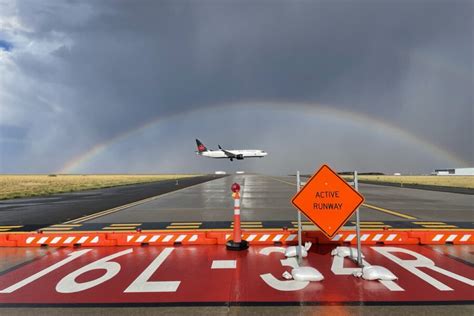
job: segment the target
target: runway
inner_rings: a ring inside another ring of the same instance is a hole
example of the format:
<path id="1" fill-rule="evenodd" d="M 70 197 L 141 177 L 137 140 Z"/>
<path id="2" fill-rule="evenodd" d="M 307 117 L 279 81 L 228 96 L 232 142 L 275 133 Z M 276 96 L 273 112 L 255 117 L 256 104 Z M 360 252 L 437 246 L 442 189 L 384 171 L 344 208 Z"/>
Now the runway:
<path id="1" fill-rule="evenodd" d="M 84 224 L 113 223 L 122 223 L 181 222 L 231 222 L 233 214 L 230 187 L 232 183 L 236 182 L 242 185 L 242 221 L 247 222 L 264 222 L 279 221 L 294 222 L 297 218 L 297 213 L 290 201 L 296 191 L 295 181 L 294 177 L 274 177 L 259 175 L 235 175 L 203 183 L 199 185 L 166 194 L 150 201 L 136 205 L 102 216 L 88 217 Z M 360 184 L 360 192 L 365 196 L 365 202 L 360 211 L 362 222 L 398 222 L 402 225 L 412 225 L 425 227 L 421 225 L 448 226 L 447 222 L 455 222 L 461 225 L 472 225 L 473 214 L 474 196 L 461 194 L 390 187 L 365 184 Z M 352 226 L 355 219 L 351 218 L 347 225 Z M 83 222 L 79 219 L 71 222 Z M 422 224 L 429 222 L 433 224 Z"/>

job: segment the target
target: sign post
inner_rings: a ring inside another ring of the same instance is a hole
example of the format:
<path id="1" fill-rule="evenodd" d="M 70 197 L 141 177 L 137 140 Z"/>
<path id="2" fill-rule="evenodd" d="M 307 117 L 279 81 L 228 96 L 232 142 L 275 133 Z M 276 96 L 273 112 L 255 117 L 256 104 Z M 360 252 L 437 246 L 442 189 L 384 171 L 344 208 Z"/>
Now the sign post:
<path id="1" fill-rule="evenodd" d="M 302 229 L 301 216 L 301 212 L 302 211 L 298 210 L 298 244 L 297 251 L 298 263 L 301 264 L 302 258 Z M 300 171 L 297 171 L 297 193 L 300 191 L 301 187 Z"/>
<path id="2" fill-rule="evenodd" d="M 358 253 L 357 258 L 357 262 L 359 267 L 362 267 L 362 260 L 361 249 L 360 230 L 360 224 L 359 207 L 357 207 L 356 210 L 356 229 L 357 247 Z M 358 192 L 358 175 L 357 171 L 354 171 L 354 187 L 357 192 Z"/>
<path id="3" fill-rule="evenodd" d="M 294 206 L 306 215 L 330 240 L 351 216 L 354 212 L 362 203 L 364 198 L 343 179 L 327 165 L 323 165 L 306 183 L 304 187 L 293 197 L 292 202 Z"/>

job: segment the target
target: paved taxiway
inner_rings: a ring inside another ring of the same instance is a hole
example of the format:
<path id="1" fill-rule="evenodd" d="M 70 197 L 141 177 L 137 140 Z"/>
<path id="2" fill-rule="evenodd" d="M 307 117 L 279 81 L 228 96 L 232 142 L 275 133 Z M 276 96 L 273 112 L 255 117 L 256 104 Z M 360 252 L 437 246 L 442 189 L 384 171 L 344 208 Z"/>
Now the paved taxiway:
<path id="1" fill-rule="evenodd" d="M 163 194 L 175 190 L 218 178 L 219 176 L 210 175 L 181 179 L 177 182 L 174 180 L 168 180 L 142 184 L 128 185 L 101 189 L 59 194 L 43 197 L 25 198 L 0 201 L 0 226 L 13 225 L 54 224 L 59 223 L 107 209 L 114 208 L 153 196 Z"/>

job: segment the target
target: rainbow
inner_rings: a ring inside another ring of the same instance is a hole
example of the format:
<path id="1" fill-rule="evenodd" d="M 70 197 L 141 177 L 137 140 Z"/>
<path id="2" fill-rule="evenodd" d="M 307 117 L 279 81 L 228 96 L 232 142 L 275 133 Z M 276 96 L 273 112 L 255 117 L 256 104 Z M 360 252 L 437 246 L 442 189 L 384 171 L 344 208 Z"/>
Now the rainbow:
<path id="1" fill-rule="evenodd" d="M 160 116 L 152 119 L 139 126 L 133 128 L 119 134 L 103 142 L 97 144 L 66 162 L 57 173 L 62 174 L 66 174 L 75 172 L 84 164 L 92 160 L 110 147 L 130 137 L 135 134 L 155 126 L 164 120 L 185 115 L 192 113 L 205 111 L 211 108 L 222 108 L 220 107 L 234 108 L 253 107 L 264 108 L 270 111 L 276 108 L 282 108 L 286 109 L 294 107 L 313 113 L 324 115 L 334 116 L 341 119 L 367 126 L 390 133 L 407 142 L 411 142 L 430 152 L 434 155 L 438 155 L 447 159 L 459 166 L 467 166 L 471 164 L 448 151 L 416 135 L 378 118 L 376 118 L 347 110 L 341 110 L 331 106 L 314 103 L 301 102 L 257 101 L 254 102 L 248 101 L 225 104 L 217 104 L 178 113 L 166 116 Z"/>

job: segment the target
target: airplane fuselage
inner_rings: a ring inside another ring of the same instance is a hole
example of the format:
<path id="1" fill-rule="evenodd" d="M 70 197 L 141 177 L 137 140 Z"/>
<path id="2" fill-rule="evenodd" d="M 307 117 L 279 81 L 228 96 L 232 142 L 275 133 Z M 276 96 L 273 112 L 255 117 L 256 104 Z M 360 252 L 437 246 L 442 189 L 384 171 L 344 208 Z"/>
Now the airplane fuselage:
<path id="1" fill-rule="evenodd" d="M 246 158 L 260 158 L 264 157 L 268 154 L 267 153 L 261 150 L 225 150 L 235 155 L 234 159 L 238 159 L 238 160 Z M 216 159 L 222 158 L 229 159 L 229 157 L 224 151 L 220 150 L 207 150 L 209 151 L 197 152 L 199 155 L 211 158 L 218 158 Z"/>

